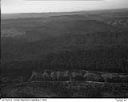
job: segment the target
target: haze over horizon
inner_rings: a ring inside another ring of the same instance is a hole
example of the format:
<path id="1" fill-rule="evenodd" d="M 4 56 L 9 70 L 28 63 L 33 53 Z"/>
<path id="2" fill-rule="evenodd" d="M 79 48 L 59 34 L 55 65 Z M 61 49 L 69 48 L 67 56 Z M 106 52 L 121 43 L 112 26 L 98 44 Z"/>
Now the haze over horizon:
<path id="1" fill-rule="evenodd" d="M 91 1 L 87 0 L 82 0 L 80 1 L 76 0 L 72 1 L 70 0 L 64 1 L 60 0 L 62 1 L 56 0 L 58 1 L 50 0 L 36 0 L 38 1 L 34 0 L 2 0 L 1 3 L 1 12 L 2 14 L 15 13 L 33 13 L 50 12 L 67 12 L 88 10 L 96 10 L 109 9 L 113 9 L 128 8 L 128 1 L 126 0 L 89 0 Z"/>

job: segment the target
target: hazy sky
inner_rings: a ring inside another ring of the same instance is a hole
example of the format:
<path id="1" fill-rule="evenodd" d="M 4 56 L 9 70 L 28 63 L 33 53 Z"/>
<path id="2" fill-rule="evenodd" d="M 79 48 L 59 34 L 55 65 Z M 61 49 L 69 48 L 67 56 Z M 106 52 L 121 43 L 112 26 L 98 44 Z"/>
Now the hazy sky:
<path id="1" fill-rule="evenodd" d="M 70 11 L 87 10 L 103 9 L 107 9 L 122 8 L 128 8 L 128 0 L 73 0 L 75 1 L 71 0 L 55 0 L 57 1 L 53 0 L 2 0 L 1 3 L 1 13 L 19 13 L 36 12 L 66 12 Z"/>

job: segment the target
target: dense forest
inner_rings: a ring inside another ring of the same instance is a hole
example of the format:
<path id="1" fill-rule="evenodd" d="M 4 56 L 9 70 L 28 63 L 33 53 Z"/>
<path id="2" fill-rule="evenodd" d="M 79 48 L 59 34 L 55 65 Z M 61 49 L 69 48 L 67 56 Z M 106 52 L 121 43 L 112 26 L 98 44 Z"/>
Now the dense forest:
<path id="1" fill-rule="evenodd" d="M 84 70 L 92 72 L 115 73 L 127 75 L 128 73 L 128 29 L 127 30 L 128 24 L 128 11 L 126 10 L 112 11 L 114 12 L 108 10 L 104 11 L 100 11 L 80 12 L 69 13 L 37 14 L 29 14 L 9 15 L 6 19 L 2 19 L 1 22 L 1 72 L 2 72 L 1 77 L 3 82 L 2 87 L 9 90 L 3 90 L 3 97 L 14 97 L 6 94 L 10 90 L 9 85 L 16 82 L 12 82 L 17 77 L 24 77 L 23 82 L 28 82 L 28 80 L 32 75 L 33 71 L 39 72 L 43 72 L 46 70 L 50 70 L 51 72 L 58 71 L 65 71 L 67 70 L 71 72 L 75 70 L 79 71 Z M 120 87 L 120 84 L 113 85 L 113 79 L 109 82 L 103 87 L 99 89 L 102 92 L 99 94 L 97 93 L 98 96 L 92 94 L 93 90 L 97 92 L 98 88 L 91 89 L 91 86 L 90 87 L 88 92 L 83 94 L 78 89 L 76 95 L 73 95 L 73 93 L 69 93 L 67 97 L 99 97 L 111 97 L 111 96 L 115 97 L 119 96 L 122 97 L 121 95 L 116 95 L 110 91 L 112 84 L 113 88 Z M 58 91 L 62 91 L 61 89 L 67 90 L 66 93 L 75 89 L 71 88 L 67 89 L 61 82 L 56 85 L 64 86 Z M 104 88 L 106 87 L 110 90 L 107 94 L 103 95 L 102 91 L 108 89 Z M 123 97 L 127 96 L 128 93 L 123 91 Z M 47 83 L 50 88 L 49 84 L 54 84 L 53 86 L 55 87 L 56 83 Z M 29 85 L 25 85 L 21 87 L 29 87 Z M 126 86 L 124 91 L 126 91 L 128 86 Z M 15 97 L 25 97 L 21 95 Z M 2 17 L 6 17 L 7 15 L 2 15 Z M 56 91 L 51 88 L 52 92 Z M 57 97 L 64 97 L 62 95 Z M 122 83 L 120 80 L 118 83 Z M 77 83 L 78 86 L 81 83 Z M 96 83 L 94 83 L 88 85 L 92 85 Z M 117 90 L 122 91 L 123 89 Z M 89 81 L 85 79 L 84 81 Z M 86 91 L 88 89 L 83 89 Z M 34 97 L 38 97 L 38 95 Z M 66 84 L 67 85 L 71 84 Z"/>

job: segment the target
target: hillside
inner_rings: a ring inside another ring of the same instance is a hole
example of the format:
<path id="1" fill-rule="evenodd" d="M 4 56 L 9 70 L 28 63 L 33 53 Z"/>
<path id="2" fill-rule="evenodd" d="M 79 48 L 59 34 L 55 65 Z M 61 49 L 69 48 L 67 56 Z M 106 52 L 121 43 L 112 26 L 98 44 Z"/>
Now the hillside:
<path id="1" fill-rule="evenodd" d="M 44 14 L 40 14 L 37 18 L 37 14 L 33 14 L 32 13 L 33 17 L 27 16 L 21 17 L 21 18 L 15 15 L 13 19 L 2 19 L 1 26 L 2 29 L 1 33 L 1 63 L 2 77 L 5 82 L 11 84 L 10 80 L 16 80 L 15 77 L 23 76 L 24 78 L 23 80 L 27 82 L 31 75 L 33 70 L 40 72 L 46 70 L 54 71 L 58 70 L 59 71 L 64 70 L 64 71 L 68 70 L 72 73 L 75 69 L 79 71 L 83 70 L 106 73 L 118 73 L 118 74 L 122 73 L 126 75 L 128 74 L 128 32 L 127 28 L 128 24 L 127 20 L 128 14 L 127 10 L 121 10 L 117 11 L 111 10 L 113 11 L 101 11 L 79 12 L 68 14 L 70 13 L 62 13 Z M 103 84 L 110 88 L 111 83 Z M 26 90 L 30 90 L 27 86 L 23 86 Z M 3 91 L 6 92 L 10 89 Z M 13 79 L 7 79 L 11 77 Z M 101 88 L 103 90 L 105 86 Z M 89 95 L 92 96 L 91 92 Z M 87 84 L 89 82 L 84 82 Z M 54 96 L 55 94 L 50 94 Z M 93 89 L 97 92 L 97 90 Z"/>

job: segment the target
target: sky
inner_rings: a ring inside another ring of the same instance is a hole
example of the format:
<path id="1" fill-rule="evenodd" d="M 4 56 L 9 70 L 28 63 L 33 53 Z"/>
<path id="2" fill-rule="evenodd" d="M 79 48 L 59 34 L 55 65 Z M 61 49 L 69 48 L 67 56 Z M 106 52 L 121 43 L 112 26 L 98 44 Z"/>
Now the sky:
<path id="1" fill-rule="evenodd" d="M 49 12 L 66 12 L 86 10 L 90 10 L 105 9 L 109 9 L 124 8 L 128 8 L 128 0 L 2 0 L 1 3 L 1 13 L 32 13 Z"/>

